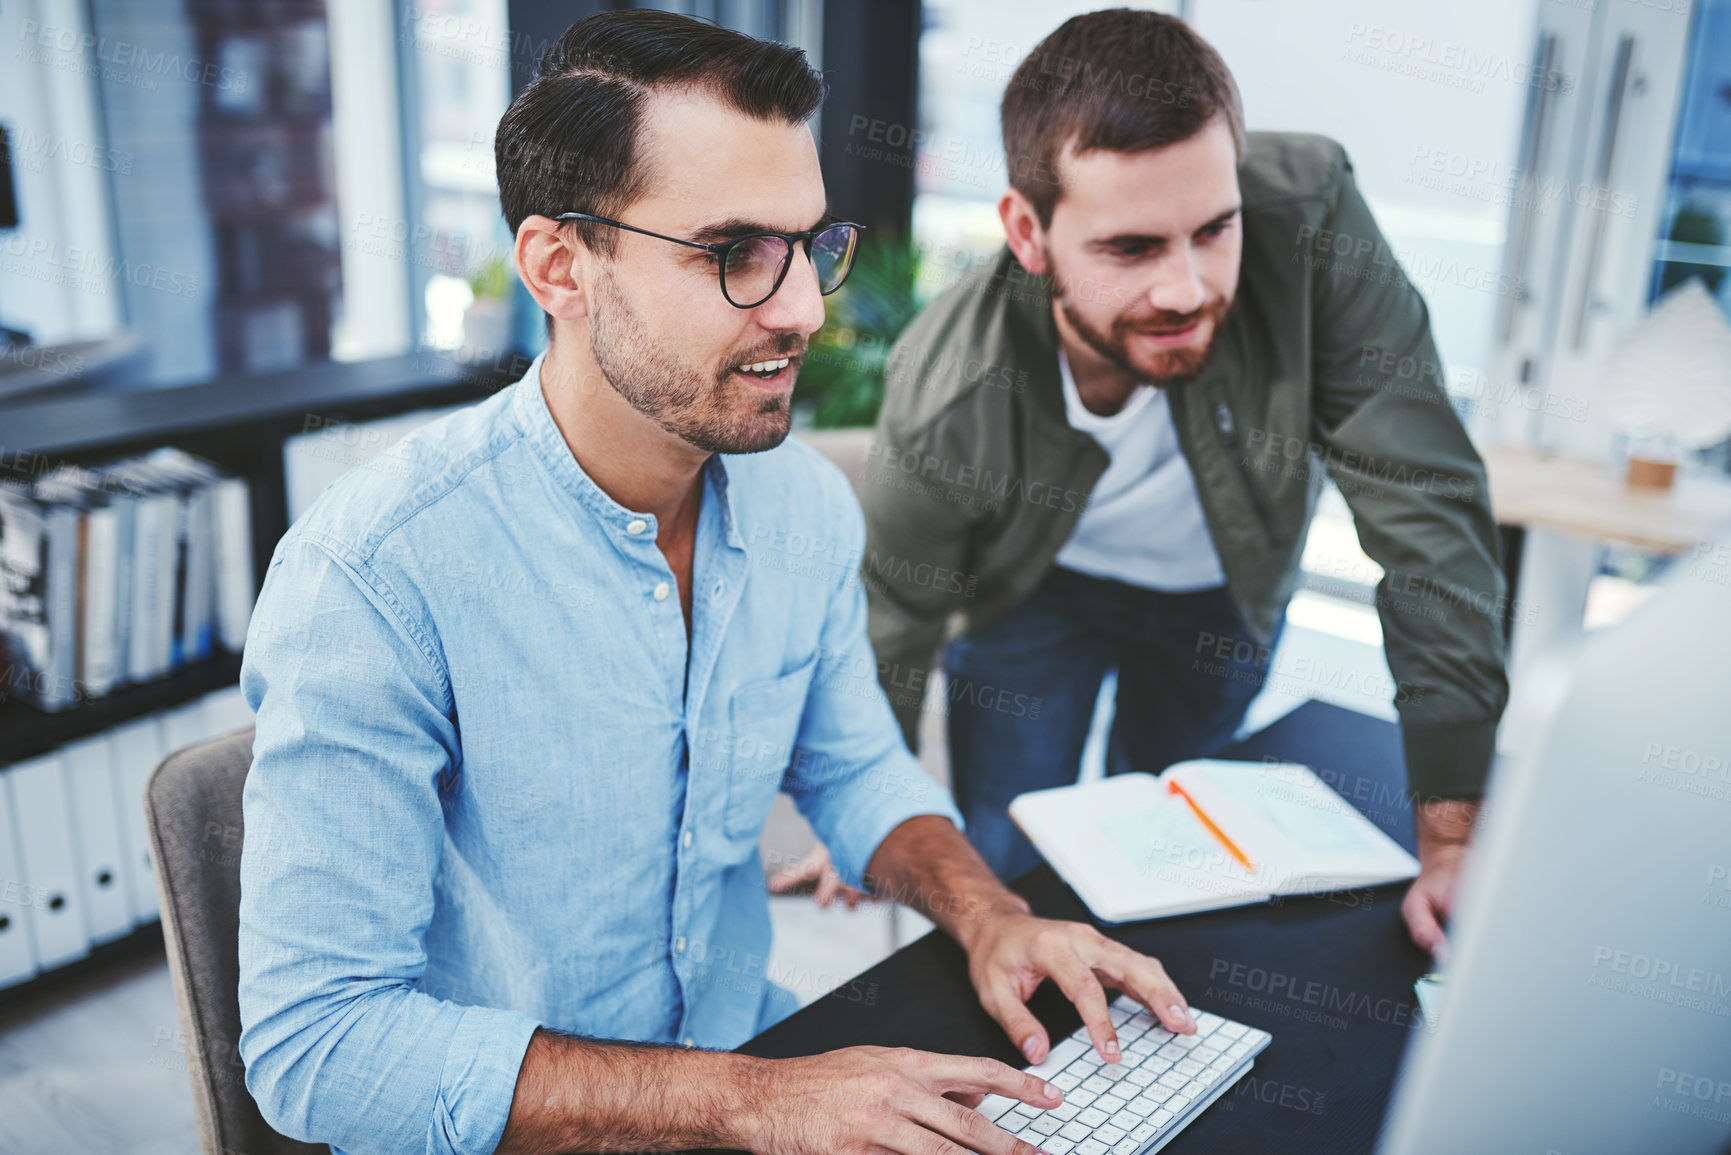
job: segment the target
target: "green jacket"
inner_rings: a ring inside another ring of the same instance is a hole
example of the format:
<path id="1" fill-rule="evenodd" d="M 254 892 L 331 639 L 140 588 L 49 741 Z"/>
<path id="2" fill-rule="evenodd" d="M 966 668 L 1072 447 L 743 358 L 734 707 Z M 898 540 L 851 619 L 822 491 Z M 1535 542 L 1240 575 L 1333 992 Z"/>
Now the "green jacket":
<path id="1" fill-rule="evenodd" d="M 1300 579 L 1300 554 L 1325 470 L 1353 511 L 1360 543 L 1385 572 L 1376 595 L 1412 792 L 1422 799 L 1482 793 L 1507 692 L 1502 616 L 1506 594 L 1482 463 L 1450 406 L 1423 299 L 1404 275 L 1358 191 L 1344 150 L 1324 137 L 1252 132 L 1240 172 L 1244 253 L 1236 303 L 1199 378 L 1169 390 L 1170 408 L 1231 592 L 1251 628 L 1266 642 Z M 1007 250 L 936 299 L 908 328 L 890 352 L 884 402 L 867 465 L 864 503 L 869 538 L 862 567 L 881 682 L 912 746 L 927 673 L 942 642 L 1016 605 L 1036 587 L 1069 536 L 1109 458 L 1096 441 L 1067 423 L 1057 361 L 1058 340 L 1045 278 L 1027 273 Z M 1291 688 L 1338 686 L 1338 671 L 1300 665 L 1271 675 Z"/>

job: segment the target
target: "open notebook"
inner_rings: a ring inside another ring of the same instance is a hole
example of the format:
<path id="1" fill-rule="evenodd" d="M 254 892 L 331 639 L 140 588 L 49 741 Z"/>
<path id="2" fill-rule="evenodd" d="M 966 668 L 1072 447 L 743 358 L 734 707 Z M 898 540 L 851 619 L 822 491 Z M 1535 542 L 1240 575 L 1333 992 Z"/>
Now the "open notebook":
<path id="1" fill-rule="evenodd" d="M 1121 923 L 1265 901 L 1271 897 L 1347 889 L 1406 880 L 1418 874 L 1418 862 L 1303 765 L 1199 760 L 1175 764 L 1158 776 L 1131 772 L 1094 782 L 1021 794 L 1010 804 L 1010 817 L 1099 920 Z"/>

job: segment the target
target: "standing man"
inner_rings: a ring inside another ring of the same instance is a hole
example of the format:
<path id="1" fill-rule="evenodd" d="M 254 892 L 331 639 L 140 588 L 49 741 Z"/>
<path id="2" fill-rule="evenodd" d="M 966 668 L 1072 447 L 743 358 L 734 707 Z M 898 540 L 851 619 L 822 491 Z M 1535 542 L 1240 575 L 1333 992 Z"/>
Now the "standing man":
<path id="1" fill-rule="evenodd" d="M 1102 987 L 1123 987 L 1182 1034 L 1196 1027 L 1162 966 L 1080 924 L 1041 920 L 995 879 L 958 830 L 954 805 L 909 756 L 873 677 L 864 599 L 850 566 L 800 564 L 775 542 L 832 540 L 838 557 L 859 557 L 865 528 L 845 477 L 787 435 L 798 363 L 852 261 L 857 228 L 830 218 L 808 119 L 824 88 L 800 51 L 662 12 L 612 10 L 572 25 L 501 120 L 496 142 L 501 197 L 522 278 L 550 320 L 551 346 L 513 387 L 421 430 L 333 486 L 276 546 L 246 646 L 241 685 L 258 718 L 253 764 L 245 785 L 239 995 L 247 1086 L 275 1129 L 347 1153 L 416 1151 L 444 1155 L 698 1147 L 809 1155 L 870 1146 L 921 1155 L 939 1149 L 1030 1155 L 1033 1149 L 966 1109 L 988 1091 L 1053 1108 L 1061 1098 L 1041 1080 L 995 1061 L 863 1047 L 777 1063 L 726 1053 L 796 1005 L 764 972 L 771 932 L 757 843 L 778 788 L 793 792 L 849 882 L 909 897 L 964 947 L 980 1000 L 1032 1062 L 1046 1057 L 1050 1040 L 1024 1001 L 1048 977 L 1077 1005 L 1105 1062 L 1120 1058 Z"/>
<path id="2" fill-rule="evenodd" d="M 1000 111 L 1011 185 L 998 203 L 1008 245 L 984 270 L 937 299 L 896 343 L 867 480 L 865 582 L 882 682 L 912 745 L 930 666 L 943 642 L 952 784 L 972 841 L 1001 877 L 1014 877 L 1038 860 L 1005 812 L 1015 794 L 1073 781 L 1104 673 L 1118 670 L 1108 771 L 1153 770 L 1214 751 L 1229 739 L 1261 683 L 1298 575 L 1305 534 L 1325 472 L 1351 505 L 1362 547 L 1386 570 L 1376 595 L 1401 723 L 1422 868 L 1402 907 L 1414 940 L 1437 953 L 1507 693 L 1499 612 L 1505 594 L 1481 462 L 1450 407 L 1424 301 L 1390 255 L 1338 145 L 1318 136 L 1244 132 L 1237 88 L 1221 57 L 1179 19 L 1118 8 L 1071 18 L 1043 41 L 1011 77 Z"/>

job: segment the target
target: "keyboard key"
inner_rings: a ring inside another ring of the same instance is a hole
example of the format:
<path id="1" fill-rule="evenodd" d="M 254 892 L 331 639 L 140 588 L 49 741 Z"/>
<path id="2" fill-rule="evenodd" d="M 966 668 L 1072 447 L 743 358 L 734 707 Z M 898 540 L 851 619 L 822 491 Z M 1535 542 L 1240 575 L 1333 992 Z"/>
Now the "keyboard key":
<path id="1" fill-rule="evenodd" d="M 1147 1088 L 1140 1098 L 1148 1100 L 1158 1105 L 1163 1103 L 1172 1095 L 1172 1089 L 1156 1083 Z"/>
<path id="2" fill-rule="evenodd" d="M 1107 1155 L 1110 1148 L 1097 1140 L 1091 1138 L 1081 1142 L 1074 1150 L 1074 1155 Z"/>
<path id="3" fill-rule="evenodd" d="M 1091 1105 L 1098 1096 L 1097 1092 L 1089 1089 L 1084 1085 L 1066 1093 L 1065 1101 L 1081 1108 Z"/>
<path id="4" fill-rule="evenodd" d="M 1109 1016 L 1114 1027 L 1116 1028 L 1129 1021 L 1135 1013 L 1135 1006 L 1120 1006 L 1122 999 L 1109 1006 Z"/>
<path id="5" fill-rule="evenodd" d="M 1113 1081 L 1124 1078 L 1135 1067 L 1122 1063 L 1103 1066 L 1095 1073 L 1098 1077 Z"/>
<path id="6" fill-rule="evenodd" d="M 1084 1054 L 1076 1060 L 1072 1068 L 1086 1074 L 1104 1065 L 1104 1059 L 1088 1044 L 1083 1044 L 1088 1047 Z"/>
<path id="7" fill-rule="evenodd" d="M 1179 1090 L 1189 1081 L 1188 1077 L 1173 1071 L 1169 1071 L 1157 1080 L 1158 1084 L 1169 1088 L 1175 1091 Z"/>
<path id="8" fill-rule="evenodd" d="M 1042 1079 L 1047 1079 L 1061 1071 L 1077 1058 L 1087 1052 L 1089 1048 L 1087 1044 L 1071 1037 L 1059 1041 L 1052 1048 L 1046 1059 L 1040 1063 L 1026 1068 L 1026 1072 Z"/>
<path id="9" fill-rule="evenodd" d="M 1115 1144 L 1126 1136 L 1126 1132 L 1108 1123 L 1098 1127 L 1094 1133 L 1094 1138 L 1109 1145 Z"/>
<path id="10" fill-rule="evenodd" d="M 1164 1127 L 1175 1119 L 1176 1115 L 1173 1111 L 1163 1108 L 1150 1116 L 1149 1122 L 1157 1127 Z"/>
<path id="11" fill-rule="evenodd" d="M 1130 1133 L 1130 1138 L 1138 1142 L 1138 1144 L 1146 1143 L 1158 1133 L 1159 1127 L 1150 1121 L 1142 1123 Z"/>
<path id="12" fill-rule="evenodd" d="M 1156 1053 L 1160 1057 L 1175 1061 L 1186 1057 L 1188 1050 L 1180 1045 L 1176 1040 L 1161 1046 Z"/>
<path id="13" fill-rule="evenodd" d="M 1195 1016 L 1198 1026 L 1198 1035 L 1207 1035 L 1223 1025 L 1225 1021 L 1222 1017 L 1208 1012 L 1203 1012 Z"/>
<path id="14" fill-rule="evenodd" d="M 1091 1107 L 1080 1112 L 1076 1121 L 1088 1128 L 1096 1128 L 1105 1123 L 1110 1117 L 1107 1113 Z"/>
<path id="15" fill-rule="evenodd" d="M 1064 1091 L 1068 1092 L 1081 1084 L 1083 1077 L 1080 1073 L 1072 1070 L 1065 1070 L 1054 1076 L 1049 1081 Z"/>
<path id="16" fill-rule="evenodd" d="M 1127 1106 L 1115 1114 L 1109 1121 L 1110 1125 L 1118 1128 L 1126 1132 L 1130 1132 L 1144 1121 L 1147 1112 L 1134 1112 Z"/>
<path id="17" fill-rule="evenodd" d="M 1093 1108 L 1101 1111 L 1110 1116 L 1123 1109 L 1127 1102 L 1126 1098 L 1115 1095 L 1102 1095 L 1092 1104 Z"/>
<path id="18" fill-rule="evenodd" d="M 1194 1078 L 1206 1069 L 1206 1065 L 1192 1058 L 1187 1058 L 1177 1063 L 1172 1070 Z"/>
<path id="19" fill-rule="evenodd" d="M 976 1109 L 990 1121 L 995 1121 L 1018 1105 L 1018 1101 L 1005 1097 L 989 1093 Z"/>
<path id="20" fill-rule="evenodd" d="M 1139 1142 L 1127 1136 L 1112 1147 L 1112 1155 L 1135 1155 L 1141 1146 Z"/>
<path id="21" fill-rule="evenodd" d="M 1068 1121 L 1077 1117 L 1084 1105 L 1075 1104 L 1067 1099 L 1048 1113 L 1062 1121 Z"/>
<path id="22" fill-rule="evenodd" d="M 1081 1142 L 1089 1138 L 1092 1133 L 1093 1128 L 1085 1124 L 1079 1119 L 1065 1124 L 1059 1131 L 1060 1135 L 1074 1142 Z"/>
<path id="23" fill-rule="evenodd" d="M 1109 1092 L 1114 1084 L 1114 1080 L 1106 1078 L 1099 1074 L 1094 1074 L 1088 1078 L 1080 1085 L 1081 1089 L 1100 1094 Z"/>
<path id="24" fill-rule="evenodd" d="M 1043 1137 L 1051 1135 L 1059 1130 L 1063 1125 L 1063 1121 L 1053 1117 L 1046 1115 L 1032 1121 L 1031 1130 Z"/>
<path id="25" fill-rule="evenodd" d="M 1243 1024 L 1239 1023 L 1225 1023 L 1217 1029 L 1218 1033 L 1228 1039 L 1238 1039 L 1250 1029 Z"/>
<path id="26" fill-rule="evenodd" d="M 1139 1087 L 1145 1087 L 1154 1080 L 1163 1068 L 1158 1067 L 1154 1069 L 1141 1068 L 1132 1072 L 1126 1076 L 1126 1082 Z"/>
<path id="27" fill-rule="evenodd" d="M 1072 1141 L 1059 1135 L 1052 1135 L 1042 1140 L 1038 1146 L 1050 1155 L 1068 1155 L 1073 1145 Z"/>
<path id="28" fill-rule="evenodd" d="M 1031 1119 L 1041 1114 L 1040 1110 L 1026 1103 L 1018 1102 L 1013 1109 L 1014 1113 Z"/>

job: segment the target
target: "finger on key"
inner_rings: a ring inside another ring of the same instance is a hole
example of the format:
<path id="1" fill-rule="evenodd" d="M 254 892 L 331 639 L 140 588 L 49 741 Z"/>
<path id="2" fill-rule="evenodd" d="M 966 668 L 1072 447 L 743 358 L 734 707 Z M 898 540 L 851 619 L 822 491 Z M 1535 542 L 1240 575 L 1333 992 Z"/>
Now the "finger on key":
<path id="1" fill-rule="evenodd" d="M 1197 1026 L 1187 1002 L 1157 959 L 1141 954 L 1120 943 L 1108 939 L 1101 959 L 1094 964 L 1114 982 L 1149 1009 L 1167 1029 L 1179 1034 L 1195 1034 Z"/>
<path id="2" fill-rule="evenodd" d="M 926 1086 L 940 1094 L 958 1092 L 994 1094 L 1023 1102 L 1040 1109 L 1056 1108 L 1062 1101 L 1062 1092 L 1055 1086 L 1038 1077 L 989 1058 L 932 1054 L 914 1073 Z"/>
<path id="3" fill-rule="evenodd" d="M 1096 1050 L 1107 1063 L 1115 1063 L 1121 1060 L 1120 1046 L 1109 1014 L 1103 986 L 1091 966 L 1078 955 L 1073 954 L 1052 968 L 1051 976 L 1078 1011 Z"/>
<path id="4" fill-rule="evenodd" d="M 1044 1028 L 1017 994 L 1013 985 L 1005 979 L 988 984 L 981 994 L 981 1005 L 1003 1029 L 1030 1063 L 1039 1063 L 1049 1052 L 1048 1037 Z"/>
<path id="5" fill-rule="evenodd" d="M 1031 1144 L 1008 1133 L 975 1111 L 964 1108 L 945 1099 L 933 1097 L 907 1106 L 908 1115 L 925 1128 L 947 1138 L 967 1150 L 987 1155 L 1032 1155 L 1035 1149 Z"/>

